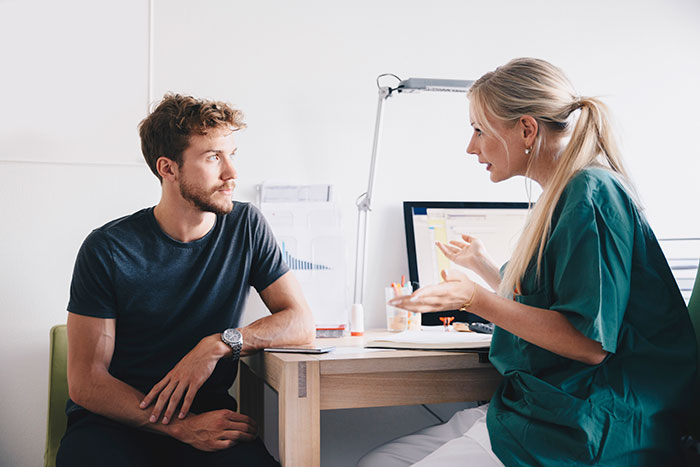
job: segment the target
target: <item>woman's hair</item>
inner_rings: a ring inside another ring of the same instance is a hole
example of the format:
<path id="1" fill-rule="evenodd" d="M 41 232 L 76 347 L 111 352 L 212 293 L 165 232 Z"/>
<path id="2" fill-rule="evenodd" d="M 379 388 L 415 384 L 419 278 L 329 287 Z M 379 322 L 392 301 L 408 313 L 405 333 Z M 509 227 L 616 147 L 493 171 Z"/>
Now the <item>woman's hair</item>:
<path id="1" fill-rule="evenodd" d="M 142 152 L 149 167 L 158 179 L 162 181 L 157 169 L 157 160 L 163 156 L 172 160 L 180 167 L 183 160 L 182 156 L 184 151 L 188 146 L 190 136 L 197 134 L 207 134 L 208 129 L 229 128 L 235 130 L 245 128 L 242 111 L 233 108 L 225 102 L 194 98 L 190 96 L 168 93 L 151 113 L 139 124 Z"/>
<path id="2" fill-rule="evenodd" d="M 531 212 L 527 223 L 506 269 L 498 292 L 505 297 L 520 289 L 520 282 L 532 260 L 536 257 L 536 271 L 539 278 L 544 248 L 550 232 L 552 215 L 559 199 L 568 182 L 581 170 L 590 166 L 604 167 L 615 173 L 635 200 L 635 193 L 623 164 L 618 147 L 613 137 L 607 107 L 598 99 L 579 96 L 566 76 L 560 69 L 543 60 L 528 58 L 518 58 L 479 78 L 469 90 L 468 96 L 472 104 L 473 116 L 484 129 L 504 141 L 489 122 L 495 119 L 514 126 L 522 116 L 529 115 L 538 122 L 538 130 L 528 163 L 526 176 L 530 176 L 533 162 L 538 157 L 547 135 L 570 136 L 567 146 L 556 156 L 556 167 L 540 198 Z M 580 110 L 578 118 L 575 111 Z"/>

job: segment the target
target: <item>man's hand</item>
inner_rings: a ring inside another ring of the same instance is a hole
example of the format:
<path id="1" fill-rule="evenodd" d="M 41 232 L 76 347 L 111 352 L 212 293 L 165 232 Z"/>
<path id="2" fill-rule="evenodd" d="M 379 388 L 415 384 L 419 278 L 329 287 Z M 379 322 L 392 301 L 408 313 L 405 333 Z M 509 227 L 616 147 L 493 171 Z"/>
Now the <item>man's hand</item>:
<path id="1" fill-rule="evenodd" d="M 178 417 L 182 419 L 186 416 L 199 389 L 210 376 L 214 370 L 219 359 L 231 350 L 221 340 L 219 334 L 214 334 L 203 339 L 187 354 L 177 364 L 164 378 L 153 387 L 140 404 L 140 409 L 145 409 L 157 399 L 149 421 L 153 423 L 157 422 L 165 408 L 162 424 L 168 424 L 182 399 L 182 406 Z"/>
<path id="2" fill-rule="evenodd" d="M 173 425 L 170 432 L 173 437 L 202 451 L 216 451 L 229 448 L 241 442 L 251 442 L 257 437 L 257 426 L 251 417 L 224 409 L 195 415 L 191 414 L 184 419 Z"/>

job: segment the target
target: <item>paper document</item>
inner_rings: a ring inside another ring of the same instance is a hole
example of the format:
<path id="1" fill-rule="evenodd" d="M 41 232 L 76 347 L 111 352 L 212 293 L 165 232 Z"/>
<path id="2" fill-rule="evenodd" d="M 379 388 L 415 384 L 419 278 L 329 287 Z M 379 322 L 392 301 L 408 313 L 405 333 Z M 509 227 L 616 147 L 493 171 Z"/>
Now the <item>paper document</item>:
<path id="1" fill-rule="evenodd" d="M 279 203 L 312 202 L 332 202 L 332 186 L 328 184 L 306 185 L 277 184 L 265 182 L 256 187 L 258 196 L 258 206 L 262 203 Z"/>
<path id="2" fill-rule="evenodd" d="M 491 338 L 491 334 L 484 334 L 468 332 L 444 331 L 404 331 L 396 334 L 389 334 L 374 338 L 365 343 L 366 347 L 398 348 L 411 349 L 463 349 L 486 348 L 490 346 Z"/>

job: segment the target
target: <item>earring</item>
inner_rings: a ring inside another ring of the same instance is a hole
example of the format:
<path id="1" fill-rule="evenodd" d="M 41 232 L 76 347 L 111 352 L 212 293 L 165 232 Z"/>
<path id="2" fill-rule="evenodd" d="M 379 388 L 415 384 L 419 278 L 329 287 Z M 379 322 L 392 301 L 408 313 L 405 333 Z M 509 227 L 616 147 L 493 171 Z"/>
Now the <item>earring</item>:
<path id="1" fill-rule="evenodd" d="M 530 155 L 530 154 L 532 150 L 531 146 L 530 148 L 526 148 L 524 152 L 525 152 L 525 155 Z"/>

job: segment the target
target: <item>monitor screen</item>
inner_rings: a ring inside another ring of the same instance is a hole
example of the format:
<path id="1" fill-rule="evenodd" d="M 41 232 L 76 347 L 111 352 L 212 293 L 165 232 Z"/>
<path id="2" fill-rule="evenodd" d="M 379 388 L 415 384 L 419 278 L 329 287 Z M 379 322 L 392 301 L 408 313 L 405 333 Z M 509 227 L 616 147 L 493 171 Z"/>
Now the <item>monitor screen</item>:
<path id="1" fill-rule="evenodd" d="M 499 267 L 509 259 L 525 224 L 528 213 L 528 203 L 520 202 L 432 202 L 408 201 L 404 204 L 404 216 L 410 280 L 415 288 L 441 282 L 440 271 L 444 269 L 456 269 L 466 273 L 471 278 L 488 289 L 492 289 L 479 276 L 467 269 L 450 262 L 436 246 L 435 242 L 447 243 L 453 240 L 462 241 L 461 235 L 466 234 L 479 238 L 492 258 Z"/>

